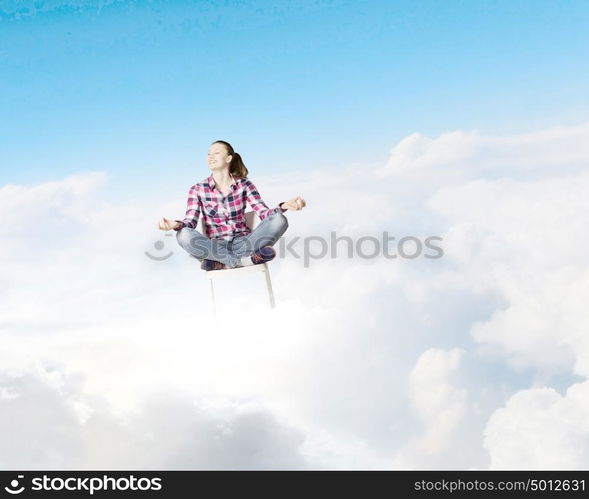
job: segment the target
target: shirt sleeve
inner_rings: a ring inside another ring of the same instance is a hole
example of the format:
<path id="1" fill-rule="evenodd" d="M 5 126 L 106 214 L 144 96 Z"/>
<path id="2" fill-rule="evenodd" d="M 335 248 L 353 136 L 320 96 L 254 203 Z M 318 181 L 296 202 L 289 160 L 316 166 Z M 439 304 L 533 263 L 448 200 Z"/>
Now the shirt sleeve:
<path id="1" fill-rule="evenodd" d="M 197 188 L 196 189 L 196 185 L 190 188 L 188 194 L 187 207 L 184 218 L 182 221 L 182 225 L 174 230 L 180 230 L 184 227 L 188 227 L 192 229 L 196 228 L 199 219 L 200 213 L 200 207 Z"/>
<path id="2" fill-rule="evenodd" d="M 269 208 L 266 204 L 262 199 L 257 189 L 253 183 L 248 180 L 246 184 L 246 199 L 250 206 L 255 212 L 260 219 L 263 220 L 267 217 L 275 213 L 282 213 L 287 210 L 282 209 L 279 205 L 273 208 Z"/>

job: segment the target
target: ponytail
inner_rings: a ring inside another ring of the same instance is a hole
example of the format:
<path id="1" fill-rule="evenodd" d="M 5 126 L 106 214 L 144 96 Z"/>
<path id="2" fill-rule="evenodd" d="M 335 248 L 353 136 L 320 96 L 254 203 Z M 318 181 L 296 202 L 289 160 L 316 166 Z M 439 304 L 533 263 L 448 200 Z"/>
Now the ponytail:
<path id="1" fill-rule="evenodd" d="M 232 160 L 229 167 L 229 172 L 234 176 L 240 178 L 247 178 L 248 170 L 245 165 L 241 157 L 238 153 L 234 152 L 233 155 Z"/>
<path id="2" fill-rule="evenodd" d="M 233 147 L 227 142 L 221 140 L 217 140 L 212 144 L 219 143 L 223 144 L 226 148 L 228 152 L 232 157 L 229 167 L 229 173 L 235 177 L 240 178 L 247 178 L 248 170 L 245 165 L 240 155 L 234 151 Z"/>

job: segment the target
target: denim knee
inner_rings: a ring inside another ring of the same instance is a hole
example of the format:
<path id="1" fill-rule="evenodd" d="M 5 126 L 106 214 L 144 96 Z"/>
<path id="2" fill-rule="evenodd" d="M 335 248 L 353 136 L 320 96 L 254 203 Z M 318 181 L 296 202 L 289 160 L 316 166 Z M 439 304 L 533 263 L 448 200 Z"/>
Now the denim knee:
<path id="1" fill-rule="evenodd" d="M 190 244 L 191 236 L 190 231 L 188 228 L 184 227 L 180 230 L 176 232 L 176 238 L 180 246 L 189 246 Z"/>
<path id="2" fill-rule="evenodd" d="M 283 213 L 278 212 L 273 214 L 269 217 L 269 223 L 276 227 L 277 228 L 283 228 L 285 231 L 287 227 L 288 229 L 288 220 Z"/>

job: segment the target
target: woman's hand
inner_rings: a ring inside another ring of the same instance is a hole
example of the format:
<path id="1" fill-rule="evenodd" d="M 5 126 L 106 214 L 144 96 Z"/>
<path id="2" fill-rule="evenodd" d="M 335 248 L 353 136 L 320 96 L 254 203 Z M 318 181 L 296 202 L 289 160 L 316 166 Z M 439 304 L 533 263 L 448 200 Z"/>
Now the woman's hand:
<path id="1" fill-rule="evenodd" d="M 173 220 L 169 220 L 164 217 L 161 217 L 163 218 L 159 220 L 157 225 L 158 229 L 166 231 L 175 229 L 175 228 L 179 227 L 181 223 Z"/>
<path id="2" fill-rule="evenodd" d="M 300 210 L 306 206 L 306 202 L 305 201 L 302 197 L 298 196 L 297 196 L 288 201 L 282 203 L 281 207 L 285 209 L 288 209 L 296 211 Z"/>

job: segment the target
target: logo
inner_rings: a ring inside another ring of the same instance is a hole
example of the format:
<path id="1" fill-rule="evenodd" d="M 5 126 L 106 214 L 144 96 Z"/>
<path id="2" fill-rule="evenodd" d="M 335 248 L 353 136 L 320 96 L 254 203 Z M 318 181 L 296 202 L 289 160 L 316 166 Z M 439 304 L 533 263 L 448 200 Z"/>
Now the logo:
<path id="1" fill-rule="evenodd" d="M 10 483 L 10 487 L 4 487 L 6 491 L 7 492 L 11 494 L 19 494 L 25 490 L 24 486 L 17 488 L 19 486 L 19 482 L 17 479 L 13 479 Z M 23 479 L 25 475 L 18 475 L 17 478 L 19 479 Z"/>
<path id="2" fill-rule="evenodd" d="M 145 255 L 149 258 L 156 261 L 161 261 L 165 260 L 169 258 L 173 255 L 173 251 L 170 251 L 167 255 L 161 256 L 153 255 L 148 252 L 148 251 L 144 251 Z M 159 251 L 160 251 L 164 248 L 165 244 L 163 240 L 159 240 L 154 243 L 154 248 Z M 167 233 L 169 234 L 165 234 L 165 236 L 172 236 L 172 234 Z"/>

